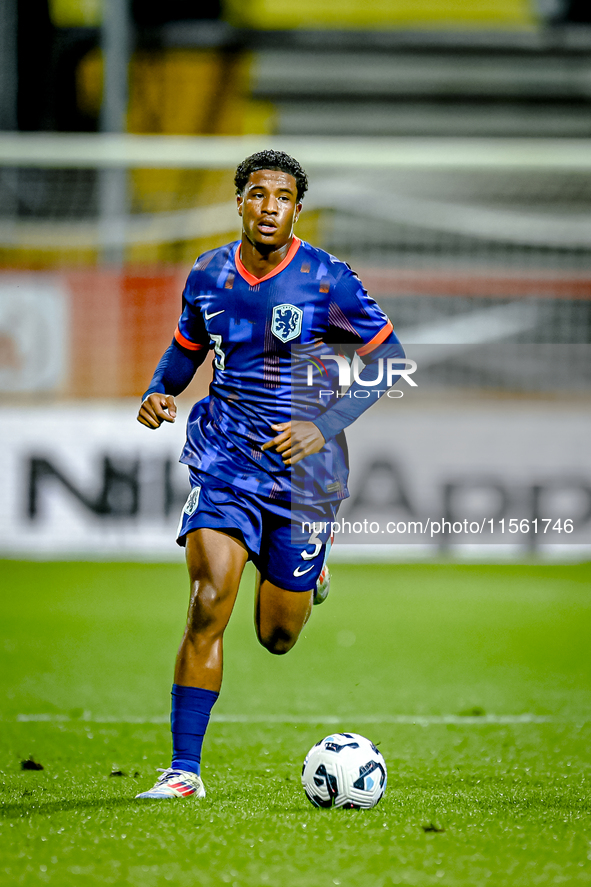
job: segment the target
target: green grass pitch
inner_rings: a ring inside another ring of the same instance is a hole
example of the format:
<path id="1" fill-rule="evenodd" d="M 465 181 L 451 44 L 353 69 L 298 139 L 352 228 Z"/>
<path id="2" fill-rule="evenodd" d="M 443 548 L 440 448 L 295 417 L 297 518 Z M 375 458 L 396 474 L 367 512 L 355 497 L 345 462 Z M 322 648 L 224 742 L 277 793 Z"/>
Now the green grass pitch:
<path id="1" fill-rule="evenodd" d="M 389 887 L 393 885 L 566 885 L 591 883 L 590 705 L 591 701 L 591 566 L 490 566 L 460 565 L 334 566 L 331 597 L 314 612 L 296 648 L 286 657 L 273 657 L 256 644 L 252 621 L 252 571 L 246 576 L 227 636 L 225 683 L 205 744 L 203 777 L 209 794 L 203 802 L 136 802 L 133 795 L 153 784 L 156 767 L 169 764 L 170 737 L 167 722 L 172 668 L 186 607 L 187 583 L 183 565 L 6 562 L 1 563 L 0 641 L 2 694 L 0 761 L 2 780 L 0 827 L 0 884 L 53 884 L 62 887 L 104 884 L 263 887 Z M 389 768 L 389 786 L 382 802 L 371 811 L 316 810 L 306 800 L 300 785 L 301 763 L 311 744 L 334 730 L 356 730 L 378 743 Z M 21 761 L 31 756 L 43 764 L 43 771 L 21 771 Z"/>

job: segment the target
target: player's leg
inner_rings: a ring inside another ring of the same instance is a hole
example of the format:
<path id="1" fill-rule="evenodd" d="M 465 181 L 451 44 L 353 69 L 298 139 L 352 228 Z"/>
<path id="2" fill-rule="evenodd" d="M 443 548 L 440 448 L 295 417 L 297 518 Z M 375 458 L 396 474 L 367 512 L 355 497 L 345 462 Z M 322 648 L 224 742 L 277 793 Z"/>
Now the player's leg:
<path id="1" fill-rule="evenodd" d="M 212 708 L 219 694 L 223 667 L 223 635 L 231 615 L 248 552 L 243 543 L 225 532 L 207 528 L 199 528 L 186 535 L 187 564 L 190 578 L 190 598 L 186 626 L 176 660 L 172 699 L 171 723 L 173 743 L 172 765 L 165 771 L 152 789 L 137 796 L 145 798 L 205 797 L 205 791 L 200 778 L 201 751 Z"/>
<path id="2" fill-rule="evenodd" d="M 295 644 L 310 615 L 316 585 L 324 565 L 326 548 L 331 526 L 330 521 L 314 522 L 294 520 L 288 508 L 284 514 L 266 513 L 264 517 L 260 556 L 255 560 L 259 573 L 255 602 L 255 625 L 258 639 L 263 646 L 274 654 L 286 654 Z"/>
<path id="3" fill-rule="evenodd" d="M 199 687 L 218 693 L 221 685 L 223 662 L 223 634 L 232 612 L 243 570 L 248 558 L 248 552 L 243 542 L 224 532 L 205 528 L 188 533 L 186 544 L 186 558 L 190 581 L 190 599 L 185 629 L 176 660 L 174 678 L 175 684 L 190 687 Z"/>
<path id="4" fill-rule="evenodd" d="M 267 579 L 263 579 L 259 574 L 257 583 L 255 601 L 255 626 L 259 642 L 270 652 L 276 654 L 286 654 L 295 644 L 310 615 L 313 601 L 313 589 L 306 591 L 294 591 L 282 588 Z"/>

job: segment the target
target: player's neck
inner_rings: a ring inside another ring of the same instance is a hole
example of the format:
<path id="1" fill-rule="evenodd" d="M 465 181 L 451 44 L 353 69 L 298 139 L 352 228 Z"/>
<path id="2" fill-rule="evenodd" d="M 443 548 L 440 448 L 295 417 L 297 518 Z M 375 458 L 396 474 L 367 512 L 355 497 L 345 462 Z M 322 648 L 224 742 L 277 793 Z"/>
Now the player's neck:
<path id="1" fill-rule="evenodd" d="M 263 278 L 275 269 L 286 257 L 289 251 L 293 241 L 293 233 L 287 243 L 275 249 L 266 249 L 262 253 L 243 233 L 242 237 L 240 251 L 240 259 L 245 269 L 251 274 L 258 279 Z"/>

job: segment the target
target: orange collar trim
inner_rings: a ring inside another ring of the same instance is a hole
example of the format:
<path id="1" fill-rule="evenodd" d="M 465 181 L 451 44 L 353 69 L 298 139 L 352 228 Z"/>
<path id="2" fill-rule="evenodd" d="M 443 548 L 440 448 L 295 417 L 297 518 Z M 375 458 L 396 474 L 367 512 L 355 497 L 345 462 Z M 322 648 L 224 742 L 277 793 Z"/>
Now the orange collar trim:
<path id="1" fill-rule="evenodd" d="M 238 273 L 252 286 L 254 286 L 270 279 L 278 274 L 287 267 L 294 257 L 302 241 L 298 237 L 294 236 L 291 245 L 287 254 L 280 264 L 262 278 L 257 278 L 248 271 L 243 264 L 240 257 L 241 247 L 239 243 L 235 256 L 235 262 Z"/>

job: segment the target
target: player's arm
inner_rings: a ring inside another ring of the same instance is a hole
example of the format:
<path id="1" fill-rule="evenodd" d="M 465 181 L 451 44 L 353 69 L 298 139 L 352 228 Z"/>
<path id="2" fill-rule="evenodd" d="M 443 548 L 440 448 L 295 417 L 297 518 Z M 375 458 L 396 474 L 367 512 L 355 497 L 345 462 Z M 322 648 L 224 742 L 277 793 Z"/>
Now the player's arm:
<path id="1" fill-rule="evenodd" d="M 364 366 L 358 377 L 360 381 L 355 380 L 344 397 L 340 399 L 324 413 L 315 419 L 314 423 L 326 441 L 335 437 L 367 410 L 395 384 L 399 376 L 390 379 L 390 384 L 380 386 L 371 382 L 379 377 L 379 361 L 383 361 L 382 366 L 387 365 L 389 359 L 404 359 L 405 352 L 392 327 L 392 323 L 376 302 L 370 297 L 355 273 L 347 266 L 332 287 L 328 298 L 332 307 L 329 311 L 329 320 L 324 341 L 353 345 Z M 363 395 L 357 398 L 357 392 L 363 390 Z"/>
<path id="2" fill-rule="evenodd" d="M 345 397 L 312 422 L 300 421 L 285 423 L 272 427 L 280 433 L 264 445 L 263 449 L 274 448 L 281 454 L 286 465 L 294 464 L 309 455 L 319 452 L 327 441 L 335 437 L 353 422 L 384 394 L 388 389 L 377 390 L 362 384 L 376 379 L 380 357 L 386 362 L 388 358 L 404 358 L 405 352 L 393 330 L 390 320 L 367 293 L 357 276 L 348 267 L 334 286 L 327 302 L 333 304 L 333 310 L 328 313 L 332 318 L 326 329 L 326 342 L 353 344 L 365 366 L 359 374 L 360 382 L 354 381 Z M 363 389 L 363 398 L 358 398 L 355 393 Z M 392 379 L 391 386 L 398 381 L 398 376 Z"/>
<path id="3" fill-rule="evenodd" d="M 381 333 L 376 334 L 376 342 L 359 348 L 356 354 L 363 356 L 364 368 L 358 375 L 360 382 L 354 381 L 345 397 L 313 421 L 295 421 L 273 425 L 273 430 L 279 432 L 274 438 L 263 445 L 262 450 L 274 448 L 282 457 L 286 465 L 292 465 L 309 455 L 319 452 L 327 441 L 335 437 L 353 422 L 384 394 L 390 388 L 374 389 L 360 383 L 363 381 L 370 382 L 377 377 L 379 360 L 383 359 L 385 365 L 388 358 L 404 359 L 405 353 L 388 320 Z M 364 390 L 363 398 L 357 398 L 354 393 L 359 390 Z M 400 376 L 393 376 L 392 385 L 396 384 Z"/>
<path id="4" fill-rule="evenodd" d="M 174 398 L 188 386 L 198 368 L 204 362 L 208 349 L 208 336 L 200 313 L 186 303 L 171 344 L 159 362 L 149 386 L 142 399 L 142 403 L 137 417 L 139 422 L 150 428 L 158 428 L 163 421 L 174 422 L 176 417 L 176 404 Z"/>
<path id="5" fill-rule="evenodd" d="M 357 349 L 357 354 L 363 359 L 364 368 L 358 375 L 360 381 L 354 380 L 346 395 L 319 417 L 314 419 L 314 423 L 326 441 L 335 437 L 357 419 L 389 390 L 399 379 L 400 375 L 392 376 L 392 386 L 378 385 L 372 387 L 368 384 L 378 377 L 379 361 L 383 361 L 382 366 L 386 366 L 389 359 L 402 359 L 406 356 L 404 350 L 392 328 L 392 324 L 388 321 L 382 332 L 376 335 L 376 343 L 370 343 Z M 359 399 L 355 393 L 361 390 L 365 392 Z"/>

